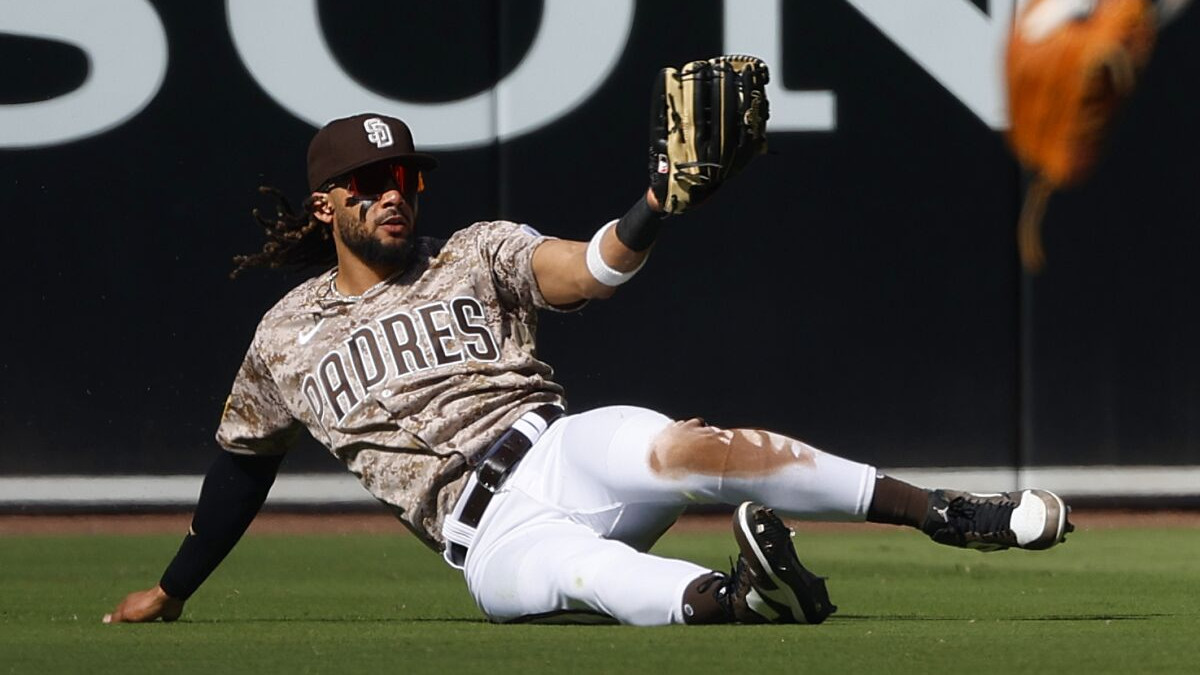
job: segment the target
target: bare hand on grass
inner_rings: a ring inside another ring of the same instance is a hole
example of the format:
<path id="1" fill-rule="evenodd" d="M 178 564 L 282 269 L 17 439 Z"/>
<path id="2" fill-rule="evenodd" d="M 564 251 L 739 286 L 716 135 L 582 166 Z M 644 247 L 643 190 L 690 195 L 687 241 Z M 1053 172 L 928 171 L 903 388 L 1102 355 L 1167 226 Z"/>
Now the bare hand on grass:
<path id="1" fill-rule="evenodd" d="M 152 588 L 131 593 L 124 598 L 112 613 L 107 614 L 102 618 L 103 623 L 142 622 L 150 622 L 161 618 L 165 622 L 175 621 L 181 615 L 185 602 L 169 596 L 157 585 Z"/>

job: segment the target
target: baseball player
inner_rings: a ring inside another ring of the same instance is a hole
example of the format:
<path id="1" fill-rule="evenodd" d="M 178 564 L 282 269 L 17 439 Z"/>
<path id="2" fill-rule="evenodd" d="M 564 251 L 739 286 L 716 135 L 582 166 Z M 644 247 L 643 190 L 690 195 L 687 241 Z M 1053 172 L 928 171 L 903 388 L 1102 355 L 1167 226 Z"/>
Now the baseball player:
<path id="1" fill-rule="evenodd" d="M 537 311 L 569 311 L 610 295 L 641 268 L 663 222 L 661 197 L 651 188 L 625 215 L 602 226 L 588 242 L 551 238 L 526 225 L 503 221 L 474 223 L 444 240 L 417 235 L 419 195 L 436 158 L 416 151 L 404 121 L 374 113 L 331 121 L 314 136 L 308 151 L 309 196 L 300 215 L 281 205 L 262 253 L 239 259 L 240 266 L 332 263 L 332 267 L 297 286 L 264 315 L 235 380 L 217 432 L 220 451 L 205 478 L 190 530 L 156 586 L 125 597 L 104 622 L 171 621 L 236 543 L 265 501 L 281 460 L 302 428 L 323 444 L 424 543 L 461 572 L 479 609 L 492 621 L 611 621 L 636 625 L 787 622 L 820 623 L 834 611 L 823 580 L 802 566 L 780 515 L 877 522 L 919 528 L 941 544 L 986 549 L 1052 547 L 1071 530 L 1063 500 L 1041 489 L 989 495 L 918 488 L 769 430 L 716 428 L 697 419 L 675 421 L 647 408 L 616 406 L 567 414 L 563 390 L 534 350 Z M 690 503 L 737 504 L 733 527 L 740 554 L 729 573 L 646 553 Z"/>

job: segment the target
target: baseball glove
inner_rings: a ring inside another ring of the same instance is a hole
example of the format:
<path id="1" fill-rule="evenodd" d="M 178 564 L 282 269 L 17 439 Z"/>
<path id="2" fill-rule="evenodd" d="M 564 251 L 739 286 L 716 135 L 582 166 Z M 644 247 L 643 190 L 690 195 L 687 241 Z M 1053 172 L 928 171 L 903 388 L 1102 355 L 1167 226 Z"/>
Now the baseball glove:
<path id="1" fill-rule="evenodd" d="M 1023 265 L 1030 271 L 1038 271 L 1044 263 L 1039 224 L 1051 191 L 1080 182 L 1094 165 L 1118 105 L 1132 93 L 1141 69 L 1150 57 L 1156 34 L 1154 8 L 1149 0 L 1031 0 L 1016 19 L 1007 47 L 1006 72 L 1011 123 L 1008 139 L 1019 160 L 1036 174 L 1022 210 L 1018 242 Z"/>
<path id="2" fill-rule="evenodd" d="M 660 71 L 653 88 L 650 129 L 649 169 L 651 190 L 667 213 L 678 214 L 701 202 L 717 190 L 723 182 L 742 170 L 753 158 L 766 151 L 766 125 L 769 109 L 765 86 L 769 80 L 768 67 L 759 58 L 741 55 L 728 55 L 687 63 L 681 69 L 667 68 Z"/>

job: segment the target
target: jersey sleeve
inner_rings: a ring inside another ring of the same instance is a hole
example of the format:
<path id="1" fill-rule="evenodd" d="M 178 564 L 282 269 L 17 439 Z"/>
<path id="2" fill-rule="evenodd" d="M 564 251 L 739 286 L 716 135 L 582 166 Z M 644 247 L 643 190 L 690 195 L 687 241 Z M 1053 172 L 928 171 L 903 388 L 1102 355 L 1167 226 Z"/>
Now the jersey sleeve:
<path id="1" fill-rule="evenodd" d="M 558 311 L 570 311 L 582 306 L 560 307 L 549 304 L 542 295 L 533 272 L 532 263 L 533 252 L 541 243 L 552 238 L 541 234 L 531 226 L 505 221 L 495 221 L 480 229 L 478 245 L 482 254 L 492 272 L 493 282 L 504 300 L 512 305 L 522 305 Z"/>
<path id="2" fill-rule="evenodd" d="M 277 385 L 259 352 L 257 338 L 248 351 L 239 370 L 224 408 L 216 437 L 217 441 L 225 450 L 240 454 L 272 455 L 284 453 L 293 446 L 303 425 L 289 411 Z"/>

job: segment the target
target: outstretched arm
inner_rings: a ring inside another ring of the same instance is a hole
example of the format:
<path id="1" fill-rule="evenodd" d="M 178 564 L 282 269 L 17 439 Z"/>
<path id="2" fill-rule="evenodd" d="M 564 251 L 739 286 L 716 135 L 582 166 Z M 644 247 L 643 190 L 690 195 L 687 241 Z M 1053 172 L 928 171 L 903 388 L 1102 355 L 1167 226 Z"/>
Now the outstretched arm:
<path id="1" fill-rule="evenodd" d="M 104 623 L 163 621 L 173 621 L 181 615 L 185 602 L 229 553 L 258 513 L 276 477 L 283 455 L 242 455 L 221 451 L 207 472 L 189 532 L 158 584 L 152 588 L 131 593 L 124 598 L 113 611 L 103 617 Z"/>
<path id="2" fill-rule="evenodd" d="M 590 242 L 547 240 L 535 250 L 532 263 L 534 275 L 544 298 L 554 306 L 567 306 L 592 298 L 608 298 L 643 265 L 666 213 L 681 214 L 709 198 L 720 186 L 766 150 L 766 127 L 769 111 L 765 87 L 769 80 L 768 68 L 759 58 L 743 55 L 730 55 L 686 63 L 682 69 L 662 68 L 652 87 L 648 163 L 649 190 L 624 216 L 600 229 Z"/>
<path id="3" fill-rule="evenodd" d="M 765 87 L 769 80 L 767 65 L 757 58 L 743 55 L 730 55 L 686 63 L 682 69 L 662 68 L 652 88 L 648 162 L 649 191 L 622 218 L 601 228 L 589 243 L 551 239 L 540 245 L 533 255 L 533 272 L 543 296 L 553 306 L 568 306 L 588 299 L 609 297 L 643 265 L 665 214 L 682 214 L 710 197 L 720 186 L 766 150 L 766 127 L 769 111 Z"/>
<path id="4" fill-rule="evenodd" d="M 649 253 L 664 216 L 652 191 L 648 190 L 623 217 L 601 228 L 590 242 L 553 239 L 545 241 L 534 252 L 532 262 L 533 272 L 543 297 L 552 305 L 567 306 L 583 300 L 609 297 L 642 266 Z"/>

